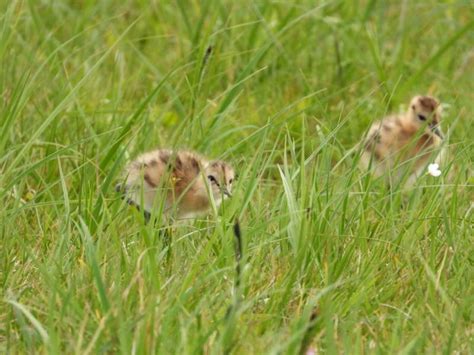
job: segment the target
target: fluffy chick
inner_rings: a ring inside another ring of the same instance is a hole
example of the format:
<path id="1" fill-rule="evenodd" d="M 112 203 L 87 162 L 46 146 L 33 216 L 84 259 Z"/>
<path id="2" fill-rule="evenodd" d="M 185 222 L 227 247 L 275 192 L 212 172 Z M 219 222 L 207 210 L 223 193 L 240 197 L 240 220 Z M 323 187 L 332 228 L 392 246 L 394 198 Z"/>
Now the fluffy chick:
<path id="1" fill-rule="evenodd" d="M 144 209 L 145 217 L 149 219 L 153 208 L 162 206 L 166 216 L 172 215 L 178 218 L 191 218 L 207 212 L 211 206 L 210 196 L 214 199 L 215 205 L 219 206 L 223 199 L 231 196 L 232 186 L 234 179 L 234 170 L 228 163 L 218 160 L 210 161 L 196 153 L 188 151 L 176 151 L 165 149 L 160 149 L 141 155 L 127 167 L 125 173 L 124 184 L 117 185 L 116 190 L 122 192 L 128 203 Z"/>
<path id="2" fill-rule="evenodd" d="M 408 170 L 409 177 L 407 184 L 412 185 L 431 158 L 438 163 L 441 156 L 440 148 L 443 140 L 443 135 L 440 127 L 441 113 L 441 106 L 438 100 L 430 96 L 415 96 L 411 101 L 408 111 L 401 115 L 391 115 L 373 124 L 365 138 L 362 142 L 361 164 L 364 169 L 371 167 L 375 176 L 386 175 L 398 182 Z"/>

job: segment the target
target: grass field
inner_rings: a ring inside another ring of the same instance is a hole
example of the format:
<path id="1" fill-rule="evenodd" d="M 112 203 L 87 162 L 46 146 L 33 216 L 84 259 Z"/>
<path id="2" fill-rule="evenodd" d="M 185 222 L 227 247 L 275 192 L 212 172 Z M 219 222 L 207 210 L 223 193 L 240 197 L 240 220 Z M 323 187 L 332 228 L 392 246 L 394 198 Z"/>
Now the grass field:
<path id="1" fill-rule="evenodd" d="M 372 0 L 280 1 L 0 0 L 0 315 L 0 353 L 174 353 L 303 354 L 308 347 L 319 353 L 472 353 L 474 349 L 473 217 L 474 5 L 469 1 L 378 1 Z M 143 217 L 119 198 L 113 188 L 127 162 L 142 152 L 159 147 L 183 147 L 232 162 L 239 174 L 233 197 L 218 210 L 193 223 L 175 225 L 167 238 L 160 233 L 161 225 L 143 224 Z M 372 122 L 388 112 L 405 110 L 413 94 L 434 94 L 447 105 L 443 126 L 450 155 L 440 178 L 425 175 L 409 191 L 392 188 L 357 168 L 358 153 L 349 153 Z M 241 277 L 237 278 L 233 219 L 240 219 L 243 245 Z"/>

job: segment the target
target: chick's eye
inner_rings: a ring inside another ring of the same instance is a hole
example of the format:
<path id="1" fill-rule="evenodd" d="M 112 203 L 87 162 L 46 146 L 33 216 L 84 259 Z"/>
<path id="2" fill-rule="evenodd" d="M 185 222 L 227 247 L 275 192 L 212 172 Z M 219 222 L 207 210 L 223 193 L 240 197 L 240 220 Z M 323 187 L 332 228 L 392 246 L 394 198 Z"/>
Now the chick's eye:
<path id="1" fill-rule="evenodd" d="M 426 121 L 426 116 L 419 114 L 418 113 L 418 118 L 422 121 Z"/>
<path id="2" fill-rule="evenodd" d="M 215 177 L 211 175 L 208 175 L 207 178 L 208 178 L 210 182 L 215 183 L 217 183 L 217 181 Z"/>
<path id="3" fill-rule="evenodd" d="M 229 182 L 229 184 L 232 184 L 233 183 L 233 179 L 230 179 Z"/>

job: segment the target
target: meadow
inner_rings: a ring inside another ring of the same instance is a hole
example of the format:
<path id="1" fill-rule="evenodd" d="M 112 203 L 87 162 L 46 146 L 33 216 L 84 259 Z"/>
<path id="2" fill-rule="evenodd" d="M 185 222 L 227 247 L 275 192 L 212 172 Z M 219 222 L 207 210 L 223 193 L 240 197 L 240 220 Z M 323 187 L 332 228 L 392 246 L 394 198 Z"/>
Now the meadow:
<path id="1" fill-rule="evenodd" d="M 158 0 L 0 0 L 0 353 L 55 353 L 300 354 L 309 350 L 319 353 L 472 353 L 474 349 L 473 216 L 474 4 L 464 0 L 388 1 L 360 0 L 296 1 Z M 159 223 L 144 224 L 143 216 L 120 198 L 113 188 L 127 162 L 143 152 L 159 147 L 187 148 L 232 162 L 239 175 L 231 198 L 208 215 L 187 224 L 175 224 L 165 236 Z M 449 156 L 440 177 L 422 176 L 412 188 L 392 187 L 358 168 L 358 152 L 352 150 L 372 122 L 390 112 L 403 112 L 414 94 L 433 94 L 445 104 L 443 127 Z M 240 258 L 233 229 L 235 219 L 240 223 L 242 248 Z"/>

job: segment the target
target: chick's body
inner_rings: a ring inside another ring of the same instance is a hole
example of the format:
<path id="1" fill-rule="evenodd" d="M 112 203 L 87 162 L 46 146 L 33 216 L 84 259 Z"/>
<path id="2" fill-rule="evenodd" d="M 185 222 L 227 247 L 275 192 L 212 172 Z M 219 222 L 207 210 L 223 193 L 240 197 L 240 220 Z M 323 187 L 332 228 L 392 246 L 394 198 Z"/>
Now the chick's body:
<path id="1" fill-rule="evenodd" d="M 209 161 L 196 153 L 188 151 L 177 151 L 162 149 L 146 153 L 140 156 L 127 167 L 125 185 L 119 189 L 124 193 L 130 203 L 143 208 L 147 214 L 155 207 L 159 208 L 161 203 L 166 214 L 172 214 L 179 218 L 193 217 L 206 212 L 211 206 L 210 195 L 214 200 L 217 207 L 223 198 L 230 195 L 231 187 L 234 176 L 233 169 L 226 163 L 222 161 Z"/>
<path id="2" fill-rule="evenodd" d="M 418 96 L 412 99 L 408 112 L 402 115 L 395 115 L 389 116 L 380 121 L 374 123 L 370 128 L 366 137 L 362 143 L 361 164 L 366 169 L 371 167 L 375 176 L 387 175 L 398 180 L 408 171 L 408 184 L 412 184 L 423 168 L 429 163 L 430 159 L 438 162 L 441 156 L 439 148 L 444 140 L 439 125 L 441 115 L 439 103 L 435 98 L 427 96 Z"/>

